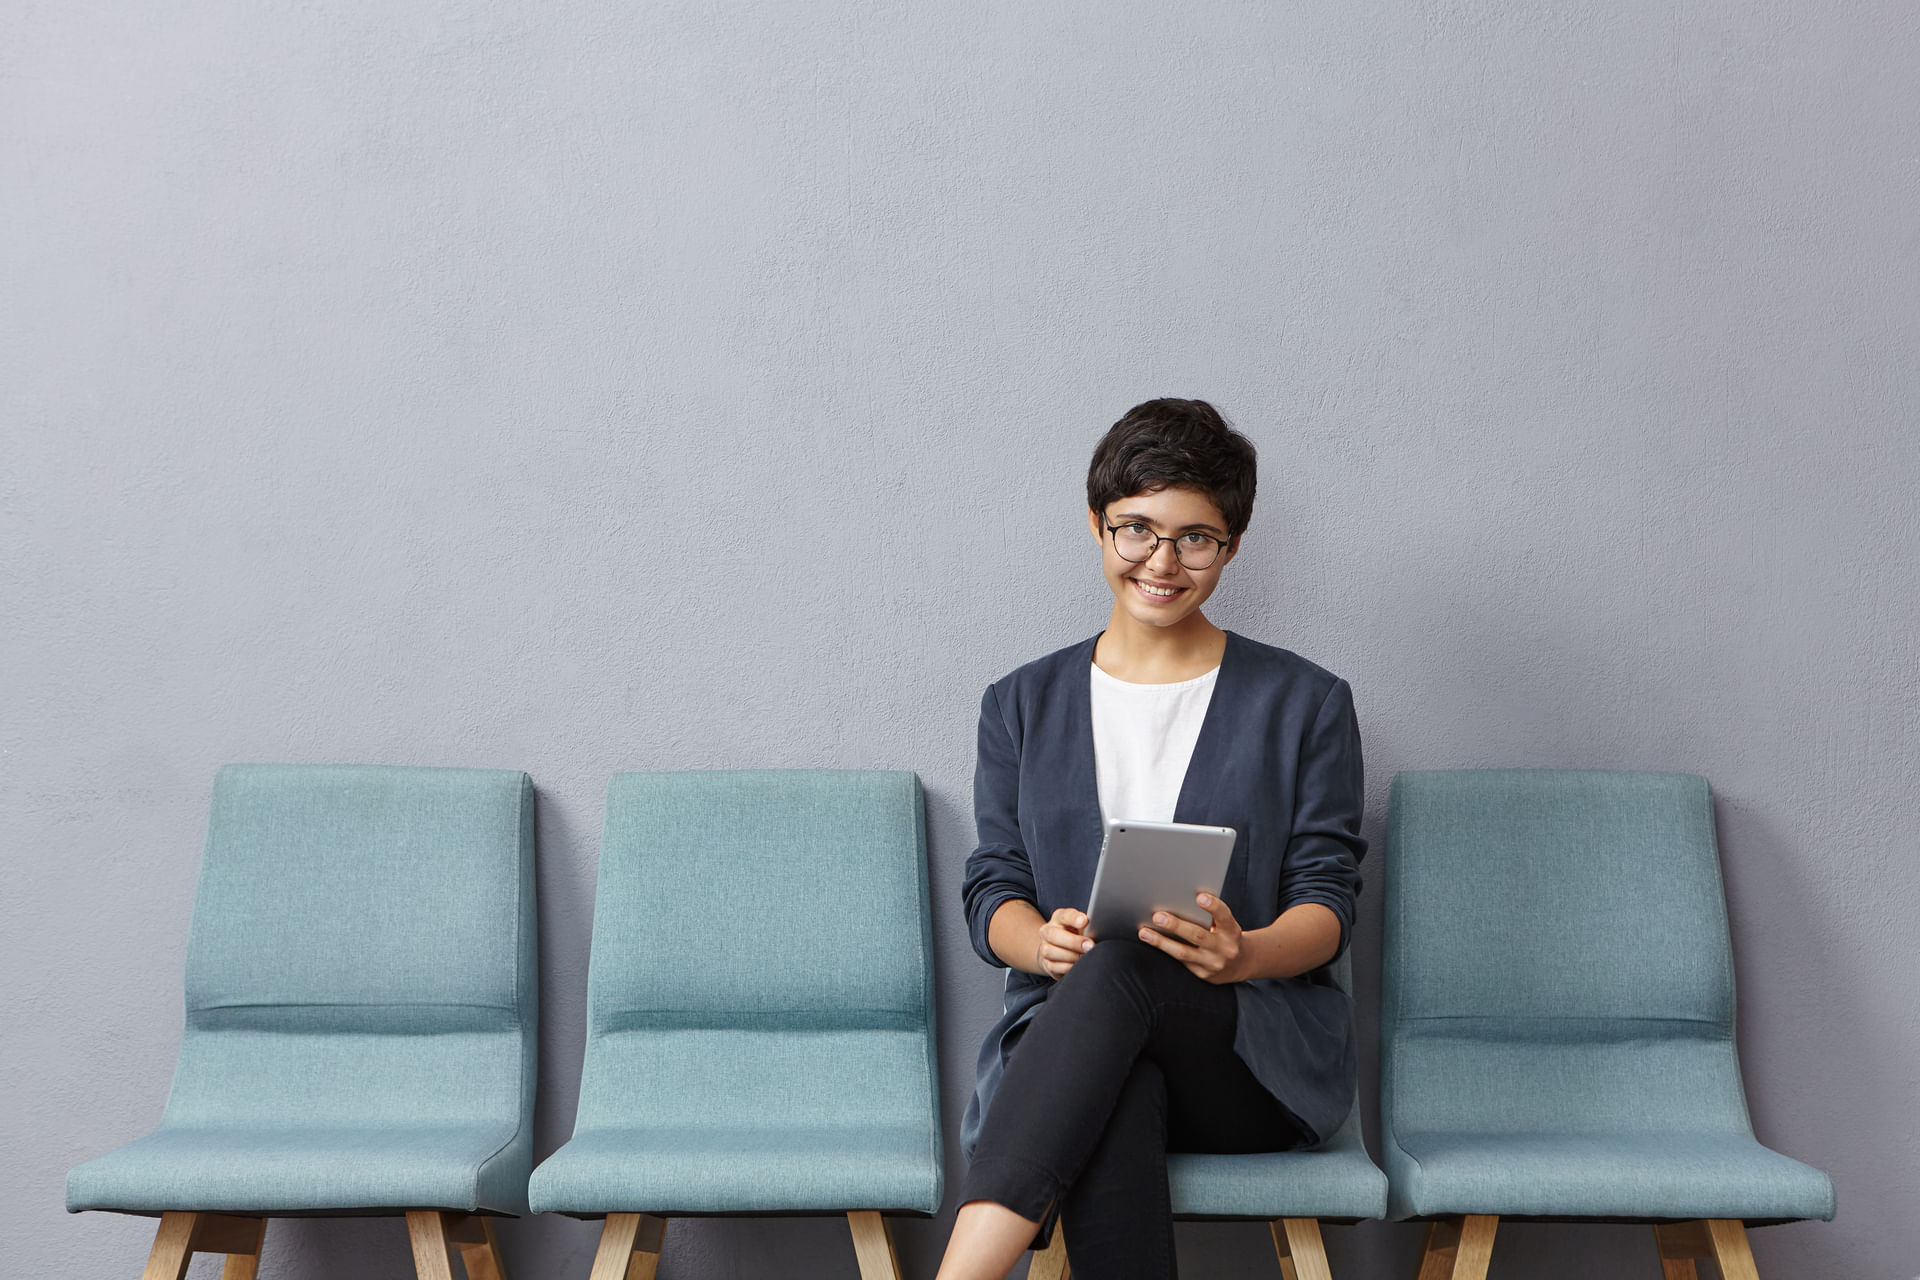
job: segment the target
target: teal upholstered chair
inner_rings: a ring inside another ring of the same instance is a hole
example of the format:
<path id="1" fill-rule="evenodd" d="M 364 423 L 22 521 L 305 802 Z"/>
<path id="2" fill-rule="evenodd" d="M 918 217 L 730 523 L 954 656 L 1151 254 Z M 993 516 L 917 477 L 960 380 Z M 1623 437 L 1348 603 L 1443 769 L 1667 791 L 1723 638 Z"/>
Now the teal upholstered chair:
<path id="1" fill-rule="evenodd" d="M 1170 1154 L 1168 1172 L 1174 1218 L 1186 1221 L 1267 1221 L 1286 1280 L 1330 1280 L 1320 1232 L 1321 1222 L 1352 1223 L 1386 1216 L 1388 1180 L 1367 1155 L 1362 1138 L 1360 1111 L 1357 1100 L 1340 1129 L 1328 1142 L 1312 1150 L 1240 1155 Z M 1034 1257 L 1028 1280 L 1067 1280 L 1069 1273 L 1063 1233 L 1057 1226 L 1048 1249 Z M 1350 963 L 1344 955 L 1334 969 L 1341 988 L 1350 988 Z"/>
<path id="2" fill-rule="evenodd" d="M 667 1219 L 685 1215 L 848 1215 L 863 1276 L 897 1277 L 883 1213 L 930 1215 L 939 1207 L 942 1186 L 924 817 L 919 781 L 907 772 L 743 771 L 616 775 L 608 791 L 589 976 L 587 1043 L 574 1137 L 536 1169 L 529 1189 L 533 1210 L 605 1219 L 593 1280 L 652 1276 Z"/>
<path id="3" fill-rule="evenodd" d="M 449 1278 L 449 1242 L 460 1247 L 474 1280 L 500 1269 L 484 1214 L 524 1213 L 535 1083 L 536 982 L 533 793 L 527 774 L 504 771 L 383 767 L 262 765 L 224 767 L 216 778 L 185 963 L 186 1024 L 173 1084 L 160 1126 L 153 1134 L 70 1171 L 67 1208 L 161 1216 L 146 1280 L 178 1280 L 193 1252 L 227 1253 L 227 1280 L 252 1277 L 267 1217 L 406 1213 L 422 1280 Z"/>
<path id="4" fill-rule="evenodd" d="M 1727 1276 L 1753 1275 L 1745 1225 L 1833 1216 L 1833 1190 L 1826 1175 L 1761 1146 L 1751 1131 L 1735 1049 L 1733 973 L 1709 790 L 1704 778 L 1675 774 L 1523 770 L 1401 773 L 1393 783 L 1387 851 L 1382 1030 L 1383 1145 L 1393 1217 L 1435 1219 L 1421 1276 L 1477 1279 L 1484 1274 L 1498 1217 L 1653 1222 L 1667 1277 L 1691 1277 L 1696 1257 L 1714 1257 Z"/>

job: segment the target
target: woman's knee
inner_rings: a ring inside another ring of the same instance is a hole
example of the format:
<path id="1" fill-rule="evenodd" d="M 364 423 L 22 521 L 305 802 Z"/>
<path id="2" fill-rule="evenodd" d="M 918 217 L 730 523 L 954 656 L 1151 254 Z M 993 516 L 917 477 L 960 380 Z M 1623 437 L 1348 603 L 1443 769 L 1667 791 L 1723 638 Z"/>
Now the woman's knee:
<path id="1" fill-rule="evenodd" d="M 1155 972 L 1158 967 L 1172 962 L 1165 954 L 1134 938 L 1119 938 L 1097 942 L 1091 950 L 1085 953 L 1059 981 L 1059 988 L 1047 1000 L 1048 1005 L 1061 1004 L 1078 1008 L 1126 1009 L 1150 1018 L 1157 1002 L 1154 992 L 1166 975 Z"/>
<path id="2" fill-rule="evenodd" d="M 1135 978 L 1150 971 L 1153 964 L 1167 962 L 1170 958 L 1150 945 L 1135 938 L 1125 937 L 1104 940 L 1097 943 L 1077 961 L 1062 981 L 1072 981 L 1079 975 L 1083 981 L 1089 979 Z"/>

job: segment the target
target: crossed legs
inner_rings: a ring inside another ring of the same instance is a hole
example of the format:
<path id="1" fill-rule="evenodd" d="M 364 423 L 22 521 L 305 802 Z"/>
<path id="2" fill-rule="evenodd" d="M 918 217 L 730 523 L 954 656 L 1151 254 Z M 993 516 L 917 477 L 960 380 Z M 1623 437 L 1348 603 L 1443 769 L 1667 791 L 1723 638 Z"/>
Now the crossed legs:
<path id="1" fill-rule="evenodd" d="M 1165 1159 L 1167 1150 L 1238 1152 L 1288 1149 L 1307 1138 L 1297 1122 L 1232 1051 L 1237 1018 L 1233 988 L 1206 983 L 1162 952 L 1129 938 L 1098 943 L 1054 988 L 1011 1055 L 963 1188 L 963 1204 L 941 1273 L 942 1280 L 1004 1277 L 1052 1210 L 1061 1216 L 1075 1273 L 1089 1280 L 1176 1275 Z"/>

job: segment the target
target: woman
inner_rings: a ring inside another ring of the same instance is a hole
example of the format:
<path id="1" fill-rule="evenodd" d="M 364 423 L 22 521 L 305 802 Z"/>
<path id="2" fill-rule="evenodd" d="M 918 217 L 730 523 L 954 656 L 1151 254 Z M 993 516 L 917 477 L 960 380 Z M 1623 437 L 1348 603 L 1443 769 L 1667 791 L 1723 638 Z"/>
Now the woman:
<path id="1" fill-rule="evenodd" d="M 1009 968 L 1003 1017 L 987 1036 L 961 1138 L 972 1160 L 940 1280 L 999 1279 L 1058 1216 L 1078 1280 L 1175 1275 L 1165 1153 L 1277 1151 L 1330 1138 L 1350 1106 L 1355 1074 L 1351 1003 L 1326 970 L 1346 946 L 1359 879 L 1362 762 L 1350 690 L 1344 681 L 1293 654 L 1217 628 L 1201 612 L 1248 527 L 1255 486 L 1255 449 L 1203 401 L 1155 400 L 1129 410 L 1098 444 L 1088 474 L 1089 523 L 1115 603 L 1105 632 L 1025 665 L 987 688 L 981 710 L 974 795 L 980 843 L 967 862 L 964 895 L 973 945 L 987 962 Z M 1219 899 L 1198 897 L 1211 929 L 1161 914 L 1135 938 L 1089 940 L 1085 915 L 1106 817 L 1232 826 L 1237 841 Z"/>

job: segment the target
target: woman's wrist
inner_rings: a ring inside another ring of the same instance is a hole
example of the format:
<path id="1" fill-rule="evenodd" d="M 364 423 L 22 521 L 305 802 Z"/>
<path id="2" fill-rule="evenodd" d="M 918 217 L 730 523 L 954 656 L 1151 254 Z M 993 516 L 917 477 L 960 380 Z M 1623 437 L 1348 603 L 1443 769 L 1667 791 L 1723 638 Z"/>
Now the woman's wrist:
<path id="1" fill-rule="evenodd" d="M 1039 962 L 1039 950 L 1042 943 L 1040 928 L 1044 922 L 1034 904 L 1024 898 L 1010 898 L 997 907 L 989 922 L 988 939 L 991 949 L 1007 967 L 1029 973 L 1045 973 Z"/>
<path id="2" fill-rule="evenodd" d="M 1317 903 L 1303 903 L 1291 908 L 1270 926 L 1242 933 L 1242 950 L 1237 958 L 1238 980 L 1258 978 L 1290 978 L 1309 972 L 1331 962 L 1338 950 L 1340 935 L 1339 920 L 1329 908 Z"/>

